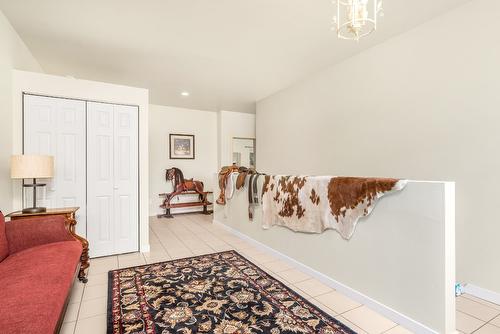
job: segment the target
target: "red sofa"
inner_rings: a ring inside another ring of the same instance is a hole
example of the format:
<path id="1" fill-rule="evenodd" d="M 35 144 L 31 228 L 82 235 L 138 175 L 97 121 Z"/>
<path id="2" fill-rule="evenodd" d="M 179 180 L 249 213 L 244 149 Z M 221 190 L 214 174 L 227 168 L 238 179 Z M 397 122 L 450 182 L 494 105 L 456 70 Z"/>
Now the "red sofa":
<path id="1" fill-rule="evenodd" d="M 70 291 L 79 269 L 82 244 L 74 239 L 65 226 L 65 217 L 54 216 L 49 218 L 25 219 L 7 222 L 0 211 L 0 332 L 12 334 L 17 333 L 55 333 L 59 331 L 69 298 Z"/>

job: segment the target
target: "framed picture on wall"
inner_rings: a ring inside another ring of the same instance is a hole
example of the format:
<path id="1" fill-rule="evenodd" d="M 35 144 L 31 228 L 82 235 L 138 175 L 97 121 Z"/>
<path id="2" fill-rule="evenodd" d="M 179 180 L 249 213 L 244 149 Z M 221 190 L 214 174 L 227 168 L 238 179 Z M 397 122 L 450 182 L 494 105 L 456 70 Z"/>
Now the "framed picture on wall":
<path id="1" fill-rule="evenodd" d="M 195 135 L 175 134 L 169 134 L 169 155 L 170 159 L 195 159 Z"/>

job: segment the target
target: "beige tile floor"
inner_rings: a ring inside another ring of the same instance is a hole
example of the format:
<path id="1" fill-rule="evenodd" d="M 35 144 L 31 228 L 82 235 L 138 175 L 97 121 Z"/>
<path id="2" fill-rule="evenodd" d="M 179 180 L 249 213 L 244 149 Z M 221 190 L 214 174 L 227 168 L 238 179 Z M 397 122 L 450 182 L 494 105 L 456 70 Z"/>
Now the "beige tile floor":
<path id="1" fill-rule="evenodd" d="M 107 279 L 107 272 L 112 269 L 123 268 L 144 264 L 234 249 L 242 254 L 299 293 L 307 299 L 357 332 L 373 334 L 381 333 L 396 334 L 409 333 L 406 329 L 336 291 L 272 255 L 256 248 L 251 244 L 212 224 L 210 216 L 196 215 L 185 215 L 170 219 L 160 219 L 152 218 L 150 222 L 150 235 L 151 251 L 147 253 L 136 253 L 95 259 L 91 260 L 88 284 L 75 283 L 61 333 L 92 334 L 106 333 Z M 465 295 L 457 298 L 457 329 L 462 333 L 500 334 L 500 306 Z"/>

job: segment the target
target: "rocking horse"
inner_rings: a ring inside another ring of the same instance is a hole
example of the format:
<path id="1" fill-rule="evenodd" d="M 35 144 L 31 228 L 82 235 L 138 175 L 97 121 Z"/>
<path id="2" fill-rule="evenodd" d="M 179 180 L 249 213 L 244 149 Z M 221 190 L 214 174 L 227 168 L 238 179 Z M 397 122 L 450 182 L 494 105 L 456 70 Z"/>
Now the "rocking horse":
<path id="1" fill-rule="evenodd" d="M 172 182 L 173 190 L 171 193 L 167 193 L 159 194 L 160 197 L 164 198 L 162 205 L 159 206 L 165 210 L 165 214 L 157 216 L 160 217 L 172 218 L 171 209 L 176 208 L 196 207 L 203 206 L 202 214 L 211 214 L 207 207 L 212 204 L 212 203 L 207 200 L 207 195 L 213 192 L 204 191 L 204 186 L 203 182 L 191 179 L 185 179 L 183 173 L 179 168 L 174 167 L 166 170 L 165 176 L 166 180 Z M 172 203 L 172 200 L 177 197 L 184 195 L 198 195 L 200 201 L 194 202 Z"/>

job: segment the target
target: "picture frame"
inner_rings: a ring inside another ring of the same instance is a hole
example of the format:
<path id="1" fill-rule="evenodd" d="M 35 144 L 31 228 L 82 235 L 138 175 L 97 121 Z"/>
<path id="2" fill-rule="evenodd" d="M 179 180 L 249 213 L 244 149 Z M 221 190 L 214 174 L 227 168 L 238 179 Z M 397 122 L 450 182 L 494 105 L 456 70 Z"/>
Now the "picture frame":
<path id="1" fill-rule="evenodd" d="M 169 158 L 172 159 L 192 160 L 195 159 L 195 136 L 186 134 L 169 134 Z"/>

